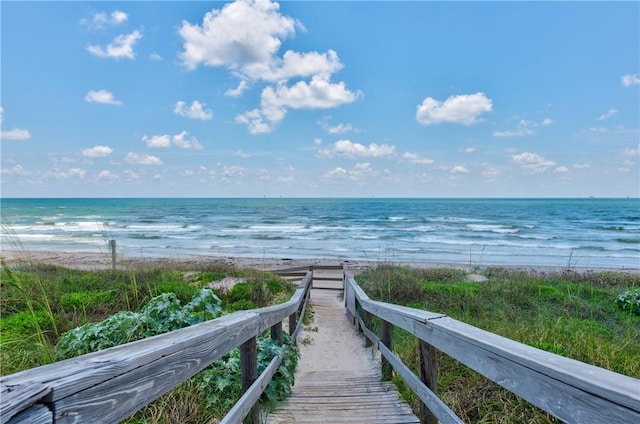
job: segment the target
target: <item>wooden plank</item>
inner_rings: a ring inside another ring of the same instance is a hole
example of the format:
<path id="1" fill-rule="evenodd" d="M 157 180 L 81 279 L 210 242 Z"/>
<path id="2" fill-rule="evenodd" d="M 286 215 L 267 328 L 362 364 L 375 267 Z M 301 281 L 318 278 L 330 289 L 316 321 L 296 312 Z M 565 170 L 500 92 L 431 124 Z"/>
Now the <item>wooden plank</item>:
<path id="1" fill-rule="evenodd" d="M 39 382 L 35 382 L 24 384 L 6 384 L 3 380 L 0 384 L 0 397 L 3 401 L 0 405 L 0 422 L 4 423 L 23 410 L 37 403 L 47 396 L 51 391 L 50 387 Z"/>
<path id="2" fill-rule="evenodd" d="M 0 422 L 8 424 L 53 424 L 53 414 L 51 410 L 43 404 L 37 404 L 21 412 L 16 415 L 10 420 L 8 422 L 3 420 Z"/>
<path id="3" fill-rule="evenodd" d="M 391 324 L 385 320 L 381 320 L 381 333 L 380 340 L 378 344 L 378 348 L 382 351 L 381 346 L 385 346 L 390 352 L 392 348 L 392 331 Z M 392 376 L 392 367 L 388 360 L 386 356 L 383 356 L 381 365 L 382 379 L 386 381 L 391 380 Z"/>

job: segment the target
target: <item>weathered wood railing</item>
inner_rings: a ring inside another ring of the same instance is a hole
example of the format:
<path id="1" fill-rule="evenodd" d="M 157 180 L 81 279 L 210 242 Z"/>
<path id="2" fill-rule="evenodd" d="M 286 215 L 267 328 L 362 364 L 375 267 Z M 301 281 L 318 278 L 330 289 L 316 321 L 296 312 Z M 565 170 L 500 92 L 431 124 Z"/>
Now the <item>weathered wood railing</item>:
<path id="1" fill-rule="evenodd" d="M 289 302 L 261 309 L 241 311 L 210 321 L 179 330 L 63 361 L 6 376 L 0 379 L 0 423 L 104 423 L 119 422 L 178 385 L 237 347 L 241 350 L 243 396 L 221 422 L 228 423 L 240 423 L 247 414 L 257 424 L 259 412 L 257 401 L 279 366 L 282 358 L 276 356 L 261 375 L 257 376 L 256 338 L 270 328 L 272 338 L 282 341 L 282 321 L 289 319 L 289 331 L 294 341 L 302 327 L 302 320 L 312 284 L 313 272 L 308 270 Z"/>
<path id="2" fill-rule="evenodd" d="M 606 370 L 531 347 L 463 323 L 444 315 L 371 300 L 358 285 L 350 272 L 345 270 L 345 304 L 357 327 L 380 351 L 383 357 L 382 370 L 383 378 L 391 378 L 391 367 L 400 375 L 422 401 L 424 406 L 420 418 L 422 422 L 459 423 L 463 422 L 437 397 L 435 349 L 439 350 L 559 419 L 571 423 L 640 423 L 640 380 Z M 391 352 L 391 325 L 397 326 L 417 336 L 420 361 L 419 378 Z M 371 330 L 372 315 L 381 319 L 380 338 Z"/>

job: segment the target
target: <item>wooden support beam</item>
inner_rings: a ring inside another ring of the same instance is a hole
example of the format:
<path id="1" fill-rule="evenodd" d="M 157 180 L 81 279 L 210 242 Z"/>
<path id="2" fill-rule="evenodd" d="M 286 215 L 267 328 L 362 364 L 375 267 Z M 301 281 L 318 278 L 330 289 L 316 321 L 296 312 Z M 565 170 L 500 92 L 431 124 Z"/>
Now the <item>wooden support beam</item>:
<path id="1" fill-rule="evenodd" d="M 257 348 L 256 337 L 252 337 L 240 346 L 241 373 L 242 391 L 244 393 L 248 391 L 257 378 Z M 247 416 L 244 422 L 248 424 L 259 424 L 259 403 L 256 402 Z"/>
<path id="2" fill-rule="evenodd" d="M 418 339 L 419 361 L 419 376 L 421 381 L 437 396 L 438 391 L 437 382 L 437 373 L 436 350 L 434 347 L 422 340 Z M 420 407 L 420 412 L 419 417 L 422 424 L 437 424 L 438 420 L 425 404 L 421 402 Z"/>
<path id="3" fill-rule="evenodd" d="M 392 352 L 392 331 L 391 324 L 387 321 L 381 319 L 381 334 L 380 341 Z M 381 362 L 382 370 L 382 379 L 385 381 L 390 381 L 392 378 L 393 369 L 391 365 L 386 358 L 383 357 Z"/>

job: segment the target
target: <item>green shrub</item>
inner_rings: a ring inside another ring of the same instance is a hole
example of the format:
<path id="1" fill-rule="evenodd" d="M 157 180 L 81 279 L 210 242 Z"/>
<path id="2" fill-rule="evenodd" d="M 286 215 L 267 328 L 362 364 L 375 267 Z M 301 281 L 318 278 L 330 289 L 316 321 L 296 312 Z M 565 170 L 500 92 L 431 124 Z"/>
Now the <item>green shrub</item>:
<path id="1" fill-rule="evenodd" d="M 192 299 L 189 303 L 183 306 L 173 293 L 164 293 L 150 300 L 140 312 L 122 311 L 100 322 L 86 324 L 68 331 L 61 336 L 56 348 L 57 358 L 62 359 L 76 356 L 115 346 L 181 328 L 210 319 L 216 318 L 222 315 L 221 301 L 210 289 L 201 289 Z"/>
<path id="2" fill-rule="evenodd" d="M 615 302 L 618 307 L 624 311 L 628 311 L 636 315 L 640 315 L 640 288 L 635 288 L 624 292 L 617 296 Z"/>

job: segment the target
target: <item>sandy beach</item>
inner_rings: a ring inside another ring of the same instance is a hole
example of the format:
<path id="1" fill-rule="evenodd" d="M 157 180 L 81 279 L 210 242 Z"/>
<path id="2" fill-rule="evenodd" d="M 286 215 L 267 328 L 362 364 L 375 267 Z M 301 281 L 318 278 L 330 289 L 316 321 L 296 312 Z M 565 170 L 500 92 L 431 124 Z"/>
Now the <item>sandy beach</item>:
<path id="1" fill-rule="evenodd" d="M 196 267 L 213 263 L 240 268 L 253 268 L 263 270 L 273 270 L 307 266 L 338 265 L 346 263 L 353 272 L 386 263 L 394 265 L 403 265 L 418 268 L 448 268 L 461 269 L 471 273 L 479 273 L 492 266 L 486 263 L 480 270 L 467 264 L 424 261 L 420 262 L 388 262 L 357 260 L 342 260 L 318 258 L 299 259 L 264 257 L 236 257 L 199 255 L 195 256 L 167 256 L 163 257 L 147 256 L 129 256 L 117 254 L 116 268 L 125 269 L 139 266 L 158 265 L 169 266 L 173 264 L 188 267 Z M 20 264 L 41 263 L 77 269 L 92 270 L 110 269 L 112 265 L 112 259 L 110 253 L 104 252 L 33 251 L 7 250 L 2 249 L 0 253 L 0 261 L 9 266 L 14 266 Z M 640 266 L 636 268 L 560 267 L 554 266 L 498 266 L 506 269 L 538 274 L 553 274 L 566 272 L 589 273 L 606 271 L 619 272 L 640 273 Z"/>

